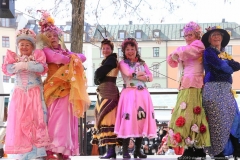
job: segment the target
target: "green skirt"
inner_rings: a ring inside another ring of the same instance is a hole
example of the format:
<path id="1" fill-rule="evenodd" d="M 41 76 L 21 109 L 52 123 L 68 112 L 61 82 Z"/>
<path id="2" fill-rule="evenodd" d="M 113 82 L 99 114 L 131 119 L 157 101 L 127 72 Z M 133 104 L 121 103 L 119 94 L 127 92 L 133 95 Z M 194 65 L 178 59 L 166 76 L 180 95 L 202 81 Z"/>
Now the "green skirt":
<path id="1" fill-rule="evenodd" d="M 188 89 L 180 90 L 177 98 L 177 102 L 176 105 L 173 110 L 171 119 L 169 123 L 169 128 L 168 145 L 171 146 L 179 146 L 187 148 L 188 147 L 192 147 L 201 148 L 206 146 L 210 146 L 210 137 L 209 128 L 207 120 L 204 109 L 202 106 L 202 89 L 194 88 L 190 88 Z"/>

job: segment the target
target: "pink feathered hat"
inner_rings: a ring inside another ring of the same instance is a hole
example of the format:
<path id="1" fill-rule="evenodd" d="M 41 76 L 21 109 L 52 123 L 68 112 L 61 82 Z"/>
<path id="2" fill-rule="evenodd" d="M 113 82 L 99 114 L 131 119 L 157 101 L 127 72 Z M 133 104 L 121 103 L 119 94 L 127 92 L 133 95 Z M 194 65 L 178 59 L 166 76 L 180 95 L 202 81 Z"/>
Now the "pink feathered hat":
<path id="1" fill-rule="evenodd" d="M 44 33 L 49 31 L 50 32 L 56 32 L 60 38 L 61 34 L 62 36 L 62 30 L 56 26 L 54 24 L 54 20 L 46 10 L 38 10 L 36 11 L 42 13 L 42 16 L 39 22 L 39 24 L 41 27 L 41 32 Z"/>

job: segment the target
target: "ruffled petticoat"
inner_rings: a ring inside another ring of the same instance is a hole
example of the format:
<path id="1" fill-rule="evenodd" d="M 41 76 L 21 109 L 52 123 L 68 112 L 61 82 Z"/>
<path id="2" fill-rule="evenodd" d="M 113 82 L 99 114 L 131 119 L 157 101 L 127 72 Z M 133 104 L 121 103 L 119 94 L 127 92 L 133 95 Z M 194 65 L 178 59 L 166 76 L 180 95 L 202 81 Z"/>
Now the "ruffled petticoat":
<path id="1" fill-rule="evenodd" d="M 49 145 L 49 138 L 46 124 L 45 119 L 43 108 L 46 108 L 45 104 L 43 100 L 43 96 L 40 87 L 36 86 L 31 88 L 26 91 L 20 88 L 15 88 L 12 95 L 11 94 L 11 99 L 9 105 L 7 125 L 6 133 L 5 146 L 5 153 L 11 157 L 11 154 L 17 154 L 24 159 L 24 157 L 28 157 L 34 158 L 46 156 L 45 146 Z"/>

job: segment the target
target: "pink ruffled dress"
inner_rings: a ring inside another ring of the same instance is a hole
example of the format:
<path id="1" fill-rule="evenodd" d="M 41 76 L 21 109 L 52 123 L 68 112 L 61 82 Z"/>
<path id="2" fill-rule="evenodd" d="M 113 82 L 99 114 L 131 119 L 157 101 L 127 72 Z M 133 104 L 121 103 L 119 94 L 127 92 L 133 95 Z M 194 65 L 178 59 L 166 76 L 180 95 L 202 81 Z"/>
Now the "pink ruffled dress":
<path id="1" fill-rule="evenodd" d="M 153 138 L 157 136 L 156 133 L 157 133 L 156 124 L 153 105 L 151 99 L 150 94 L 147 89 L 145 82 L 138 80 L 133 78 L 131 74 L 135 72 L 135 70 L 142 71 L 146 72 L 150 79 L 152 79 L 152 74 L 146 64 L 137 63 L 131 64 L 126 62 L 123 60 L 119 63 L 121 73 L 125 84 L 123 89 L 121 92 L 119 101 L 118 106 L 114 132 L 116 133 L 118 138 L 140 137 L 144 137 Z"/>
<path id="2" fill-rule="evenodd" d="M 46 120 L 47 122 L 47 112 L 46 107 L 43 96 L 43 85 L 41 75 L 45 74 L 48 70 L 46 62 L 46 58 L 44 52 L 41 50 L 35 50 L 31 56 L 23 56 L 21 57 L 12 51 L 8 50 L 2 67 L 4 74 L 11 76 L 15 75 L 16 77 L 15 84 L 12 92 L 10 98 L 8 109 L 8 113 L 6 133 L 5 146 L 5 154 L 21 154 L 23 159 L 29 159 L 46 156 L 45 146 L 48 145 L 50 140 L 48 134 Z M 28 69 L 15 72 L 12 66 L 16 63 L 22 61 L 28 63 Z"/>
<path id="3" fill-rule="evenodd" d="M 56 99 L 50 106 L 47 106 L 48 110 L 48 128 L 49 134 L 51 141 L 50 145 L 47 148 L 47 150 L 56 153 L 61 153 L 66 156 L 79 155 L 78 129 L 78 119 L 73 113 L 73 107 L 69 100 L 69 94 L 64 97 Z M 49 69 L 46 81 L 55 73 L 61 66 L 70 62 L 69 54 L 73 53 L 62 49 L 59 44 L 59 48 L 51 49 L 46 46 L 43 50 L 45 53 Z M 83 54 L 77 54 L 83 63 L 86 59 Z"/>

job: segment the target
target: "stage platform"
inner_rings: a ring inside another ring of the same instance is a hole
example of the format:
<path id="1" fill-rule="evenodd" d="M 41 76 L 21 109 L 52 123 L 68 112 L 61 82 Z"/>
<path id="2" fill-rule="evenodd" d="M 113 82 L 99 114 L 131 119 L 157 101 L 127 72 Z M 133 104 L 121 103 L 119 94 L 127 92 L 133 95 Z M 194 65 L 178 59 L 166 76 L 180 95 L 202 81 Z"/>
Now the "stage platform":
<path id="1" fill-rule="evenodd" d="M 176 155 L 148 155 L 146 159 L 137 158 L 135 159 L 136 158 L 127 159 L 123 159 L 122 156 L 117 156 L 116 160 L 177 160 L 177 157 L 180 157 Z M 73 156 L 69 158 L 71 158 L 71 160 L 100 160 L 99 157 L 100 156 Z M 208 155 L 206 160 L 212 160 Z M 9 159 L 8 160 L 11 158 L 2 158 L 2 160 L 3 160 Z M 198 160 L 200 160 L 200 158 L 195 159 Z M 228 159 L 231 160 L 233 160 L 233 158 Z M 13 160 L 17 160 L 15 159 L 10 159 Z M 41 160 L 39 159 L 34 159 L 37 160 Z M 114 160 L 113 158 L 112 160 Z"/>
<path id="2" fill-rule="evenodd" d="M 136 159 L 132 157 L 131 159 L 123 159 L 122 156 L 117 156 L 116 160 L 177 160 L 177 157 L 180 157 L 176 155 L 148 155 L 146 159 L 144 159 L 136 158 Z M 75 157 L 71 157 L 70 156 L 71 160 L 100 160 L 99 157 L 100 156 L 73 156 Z M 207 159 L 205 160 L 212 160 L 211 157 L 207 156 Z M 197 160 L 200 160 L 200 158 L 197 158 Z M 231 160 L 233 160 L 233 158 L 228 159 Z"/>

